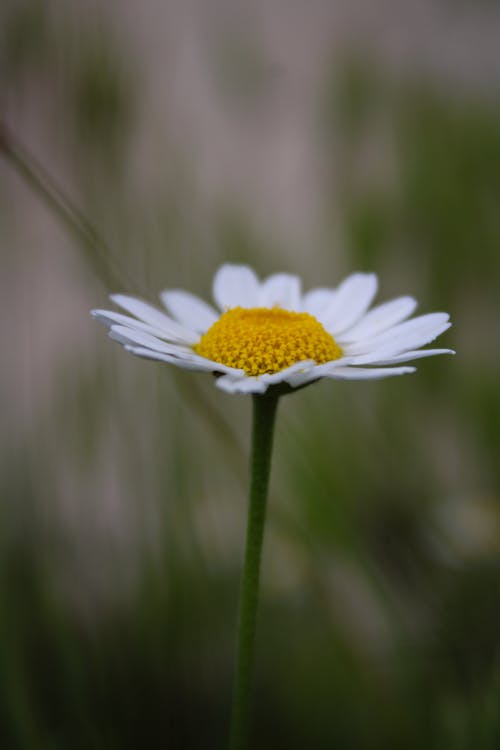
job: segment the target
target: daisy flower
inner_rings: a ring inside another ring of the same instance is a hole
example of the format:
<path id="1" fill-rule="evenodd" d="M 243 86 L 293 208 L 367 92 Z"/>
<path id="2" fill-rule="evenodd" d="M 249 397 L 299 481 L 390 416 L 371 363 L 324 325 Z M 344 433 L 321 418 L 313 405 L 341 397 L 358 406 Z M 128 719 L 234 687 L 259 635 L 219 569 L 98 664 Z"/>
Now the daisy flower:
<path id="1" fill-rule="evenodd" d="M 245 750 L 248 746 L 256 624 L 261 558 L 276 411 L 280 395 L 323 378 L 367 380 L 414 372 L 416 368 L 403 363 L 437 354 L 454 353 L 448 349 L 421 349 L 450 327 L 449 314 L 438 312 L 411 318 L 418 304 L 412 297 L 403 296 L 371 308 L 378 286 L 376 274 L 353 273 L 335 288 L 318 287 L 302 294 L 300 278 L 286 273 L 274 274 L 260 282 L 253 269 L 243 265 L 223 265 L 216 273 L 213 284 L 214 307 L 186 290 L 165 290 L 160 295 L 164 311 L 132 296 L 117 294 L 110 298 L 128 314 L 104 310 L 92 310 L 93 316 L 109 328 L 109 335 L 134 355 L 176 365 L 181 368 L 215 373 L 218 387 L 230 393 L 250 393 L 254 395 L 247 532 L 241 582 L 230 738 L 230 750 Z"/>
<path id="2" fill-rule="evenodd" d="M 284 384 L 293 389 L 324 378 L 347 380 L 369 380 L 415 372 L 416 368 L 402 363 L 439 354 L 454 353 L 451 349 L 421 349 L 450 327 L 449 314 L 438 312 L 410 318 L 418 304 L 411 296 L 402 296 L 369 309 L 377 293 L 377 276 L 372 273 L 353 273 L 335 288 L 321 287 L 302 293 L 300 278 L 284 273 L 274 274 L 261 281 L 249 266 L 225 264 L 217 271 L 213 284 L 215 306 L 184 290 L 164 290 L 160 295 L 165 311 L 137 298 L 115 293 L 111 300 L 130 315 L 100 309 L 91 311 L 93 316 L 108 327 L 111 338 L 122 344 L 126 350 L 138 356 L 172 364 L 188 370 L 206 371 L 215 373 L 217 386 L 228 393 L 264 393 L 270 386 Z"/>

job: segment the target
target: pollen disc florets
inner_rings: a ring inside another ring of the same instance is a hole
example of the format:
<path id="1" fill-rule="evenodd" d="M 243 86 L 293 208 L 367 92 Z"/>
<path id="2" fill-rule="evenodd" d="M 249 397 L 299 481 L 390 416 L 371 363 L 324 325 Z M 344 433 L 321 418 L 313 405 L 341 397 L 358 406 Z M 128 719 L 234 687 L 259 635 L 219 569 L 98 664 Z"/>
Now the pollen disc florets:
<path id="1" fill-rule="evenodd" d="M 236 307 L 226 311 L 209 329 L 193 348 L 200 355 L 230 367 L 244 370 L 247 375 L 252 376 L 278 372 L 300 361 L 313 360 L 319 365 L 342 357 L 342 351 L 333 338 L 315 317 L 305 312 L 291 312 L 278 307 L 270 308 L 248 308 Z"/>

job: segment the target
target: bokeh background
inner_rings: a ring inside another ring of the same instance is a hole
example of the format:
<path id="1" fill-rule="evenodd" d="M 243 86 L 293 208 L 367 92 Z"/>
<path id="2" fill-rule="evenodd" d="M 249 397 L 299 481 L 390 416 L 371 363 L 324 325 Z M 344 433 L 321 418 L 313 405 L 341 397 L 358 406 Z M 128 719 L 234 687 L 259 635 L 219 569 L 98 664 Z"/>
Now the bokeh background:
<path id="1" fill-rule="evenodd" d="M 265 1 L 3 0 L 0 10 L 0 288 L 2 303 L 0 565 L 0 741 L 4 750 L 109 750 L 223 748 L 228 724 L 237 598 L 245 519 L 250 406 L 248 397 L 230 397 L 214 389 L 211 379 L 129 357 L 89 316 L 89 308 L 106 306 L 110 291 L 129 291 L 153 300 L 161 288 L 186 288 L 207 297 L 214 272 L 221 262 L 249 262 L 262 275 L 281 270 L 302 275 L 305 287 L 336 284 L 351 270 L 377 271 L 381 281 L 379 300 L 408 293 L 419 298 L 421 311 L 449 310 L 455 325 L 439 343 L 457 350 L 457 356 L 422 361 L 415 376 L 372 383 L 323 382 L 281 402 L 265 546 L 256 672 L 253 748 L 280 750 L 488 749 L 500 747 L 499 243 L 500 239 L 500 5 L 492 0 L 409 0 Z"/>

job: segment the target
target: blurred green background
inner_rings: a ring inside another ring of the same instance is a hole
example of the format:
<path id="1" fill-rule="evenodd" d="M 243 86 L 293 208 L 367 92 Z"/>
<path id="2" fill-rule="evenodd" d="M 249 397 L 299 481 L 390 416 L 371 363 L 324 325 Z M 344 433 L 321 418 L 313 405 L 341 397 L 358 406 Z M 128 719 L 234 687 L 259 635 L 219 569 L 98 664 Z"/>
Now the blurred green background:
<path id="1" fill-rule="evenodd" d="M 0 157 L 0 231 L 2 300 L 0 574 L 0 745 L 7 750 L 79 750 L 224 748 L 228 722 L 237 598 L 245 519 L 250 402 L 218 392 L 210 379 L 129 357 L 89 318 L 89 308 L 107 305 L 107 293 L 124 290 L 154 300 L 159 289 L 182 287 L 208 297 L 213 274 L 221 262 L 250 262 L 261 276 L 281 270 L 302 275 L 305 287 L 336 284 L 351 270 L 377 271 L 381 281 L 380 300 L 408 293 L 419 298 L 421 311 L 448 310 L 455 325 L 438 344 L 455 348 L 458 356 L 422 361 L 415 376 L 372 383 L 324 382 L 281 401 L 265 545 L 257 653 L 253 748 L 281 750 L 491 749 L 500 747 L 499 271 L 500 267 L 500 8 L 497 2 L 443 0 L 337 3 L 121 2 L 3 0 L 0 11 L 0 112 L 14 145 Z M 101 239 L 65 203 L 68 199 L 79 206 Z M 51 201 L 53 177 L 63 194 Z M 61 220 L 72 215 L 74 233 Z"/>

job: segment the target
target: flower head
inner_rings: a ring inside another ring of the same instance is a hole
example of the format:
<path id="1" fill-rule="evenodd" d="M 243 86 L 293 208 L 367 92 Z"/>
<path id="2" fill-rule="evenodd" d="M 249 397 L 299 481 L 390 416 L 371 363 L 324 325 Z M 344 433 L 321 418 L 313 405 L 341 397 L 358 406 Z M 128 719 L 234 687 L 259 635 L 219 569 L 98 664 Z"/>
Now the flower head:
<path id="1" fill-rule="evenodd" d="M 92 315 L 110 329 L 109 335 L 135 355 L 176 365 L 182 368 L 216 373 L 217 386 L 230 393 L 263 393 L 272 385 L 285 384 L 294 389 L 324 377 L 334 379 L 373 379 L 414 372 L 415 368 L 398 364 L 433 355 L 454 352 L 448 349 L 420 349 L 451 326 L 447 313 L 432 313 L 409 319 L 418 304 L 412 297 L 403 296 L 369 309 L 377 291 L 376 274 L 354 273 L 335 288 L 315 288 L 303 294 L 299 278 L 288 274 L 275 274 L 260 282 L 253 270 L 247 266 L 223 265 L 214 276 L 213 295 L 217 308 L 186 291 L 166 289 L 160 296 L 167 313 L 135 297 L 118 294 L 110 296 L 117 305 L 135 317 L 107 310 L 93 310 Z"/>

